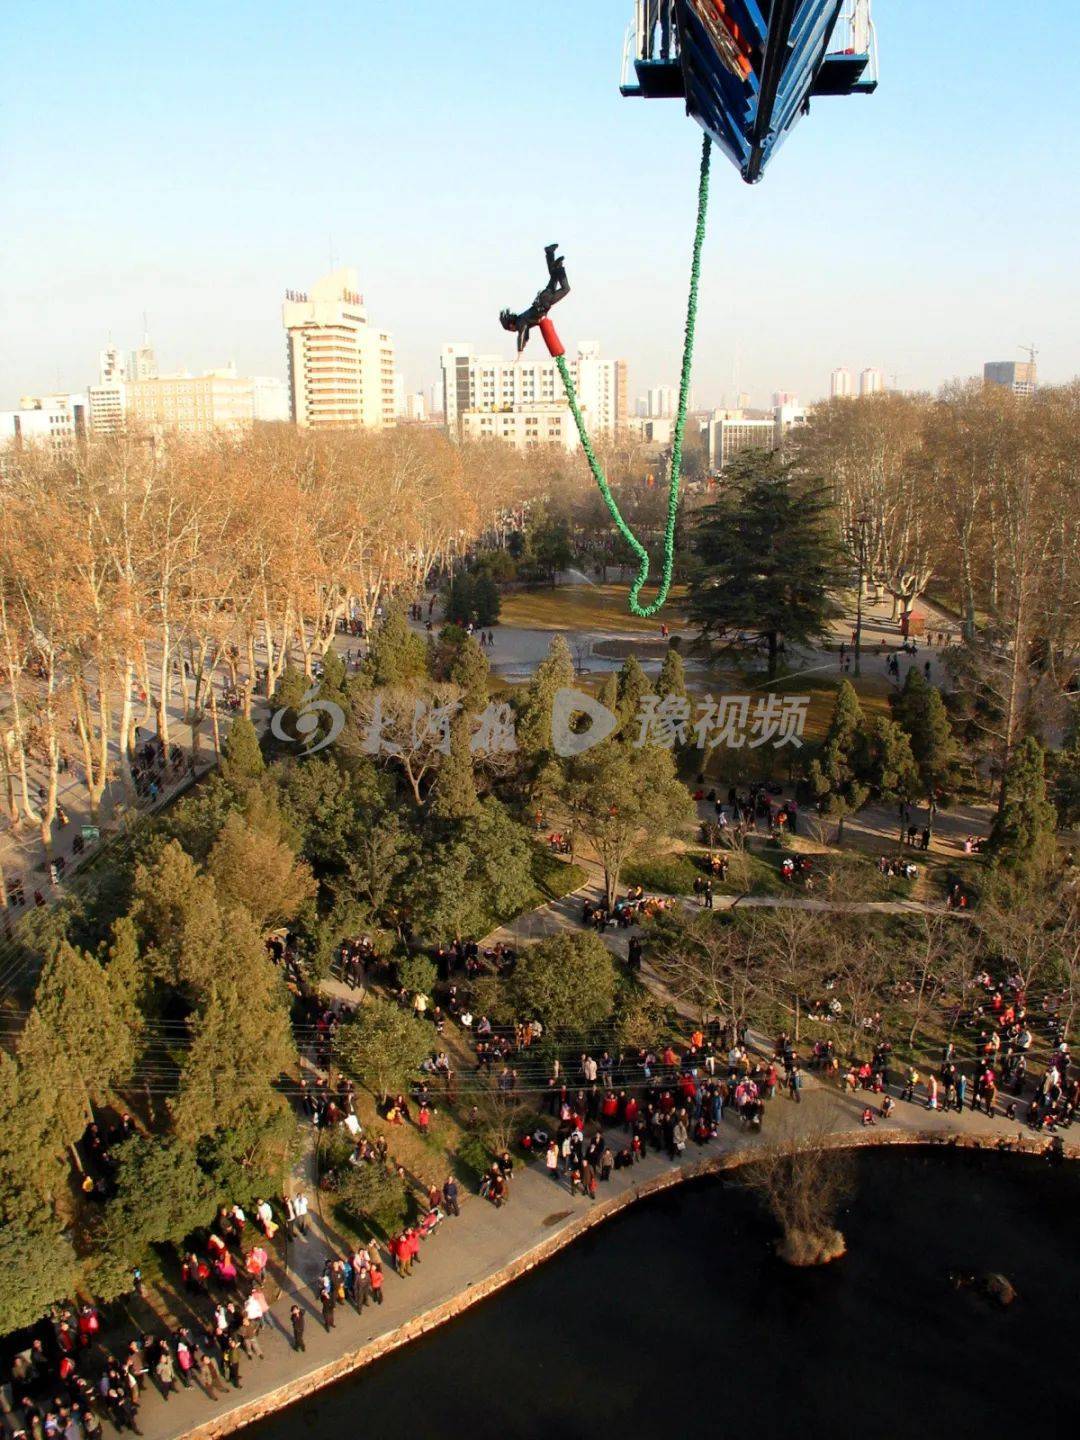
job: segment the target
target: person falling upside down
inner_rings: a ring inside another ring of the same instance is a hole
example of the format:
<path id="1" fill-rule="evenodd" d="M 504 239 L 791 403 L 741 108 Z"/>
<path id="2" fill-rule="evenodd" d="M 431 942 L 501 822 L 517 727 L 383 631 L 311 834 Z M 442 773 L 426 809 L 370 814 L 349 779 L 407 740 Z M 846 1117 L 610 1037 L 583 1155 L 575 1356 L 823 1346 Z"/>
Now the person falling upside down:
<path id="1" fill-rule="evenodd" d="M 536 326 L 548 313 L 553 306 L 570 292 L 565 270 L 564 257 L 556 257 L 557 243 L 545 247 L 549 280 L 547 285 L 537 293 L 531 305 L 523 312 L 516 314 L 507 309 L 500 312 L 500 323 L 505 330 L 517 332 L 517 354 L 523 353 L 532 327 Z"/>

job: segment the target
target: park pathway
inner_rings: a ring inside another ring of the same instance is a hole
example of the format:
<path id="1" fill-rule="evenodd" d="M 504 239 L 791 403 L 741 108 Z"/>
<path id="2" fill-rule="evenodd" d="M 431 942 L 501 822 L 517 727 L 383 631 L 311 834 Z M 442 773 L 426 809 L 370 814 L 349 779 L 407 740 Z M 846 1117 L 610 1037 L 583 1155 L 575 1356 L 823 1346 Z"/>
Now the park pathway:
<path id="1" fill-rule="evenodd" d="M 304 1122 L 304 1136 L 292 1178 L 292 1188 L 303 1186 L 313 1201 L 308 1235 L 289 1242 L 287 1271 L 262 1340 L 265 1359 L 244 1361 L 243 1388 L 222 1402 L 209 1400 L 196 1386 L 165 1401 L 148 1388 L 139 1418 L 147 1440 L 171 1440 L 188 1434 L 211 1440 L 292 1402 L 437 1325 L 531 1268 L 587 1229 L 642 1196 L 678 1181 L 736 1165 L 772 1142 L 804 1133 L 826 1144 L 953 1143 L 1040 1150 L 1046 1146 L 1014 1122 L 966 1109 L 962 1113 L 927 1110 L 923 1104 L 899 1102 L 892 1118 L 868 1129 L 860 1122 L 867 1095 L 846 1093 L 807 1074 L 799 1104 L 781 1094 L 767 1105 L 763 1132 L 745 1132 L 730 1108 L 725 1114 L 718 1139 L 702 1147 L 692 1145 L 678 1163 L 653 1153 L 629 1170 L 615 1172 L 595 1201 L 570 1195 L 564 1182 L 554 1183 L 538 1161 L 515 1173 L 510 1203 L 498 1212 L 476 1196 L 463 1194 L 461 1218 L 446 1220 L 423 1245 L 421 1262 L 407 1279 L 396 1276 L 384 1252 L 385 1304 L 356 1312 L 350 1305 L 338 1306 L 334 1330 L 323 1330 L 317 1297 L 319 1279 L 328 1256 L 346 1253 L 346 1240 L 335 1231 L 329 1212 L 319 1204 L 315 1131 Z M 600 894 L 600 879 L 594 866 L 586 885 L 499 928 L 485 942 L 535 940 L 562 930 L 578 929 L 582 899 Z M 760 897 L 764 904 L 895 912 L 927 909 L 909 902 L 869 902 L 849 907 L 777 897 Z M 289 1337 L 288 1310 L 294 1300 L 307 1314 L 306 1352 L 296 1353 Z M 603 937 L 614 953 L 624 955 L 632 930 L 607 931 Z M 329 995 L 355 1002 L 358 995 L 332 979 L 324 984 Z M 646 965 L 642 979 L 670 1001 Z M 1080 1157 L 1080 1143 L 1067 1146 L 1069 1156 Z M 747 902 L 741 897 L 720 897 L 734 905 Z"/>

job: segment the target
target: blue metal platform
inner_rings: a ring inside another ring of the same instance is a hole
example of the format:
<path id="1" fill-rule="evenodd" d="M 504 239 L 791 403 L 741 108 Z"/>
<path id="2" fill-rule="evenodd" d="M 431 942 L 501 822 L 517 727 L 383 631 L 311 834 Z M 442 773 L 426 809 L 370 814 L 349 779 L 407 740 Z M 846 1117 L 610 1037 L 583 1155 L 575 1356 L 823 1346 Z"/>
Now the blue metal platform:
<path id="1" fill-rule="evenodd" d="M 760 179 L 768 162 L 808 108 L 811 97 L 872 92 L 876 87 L 876 59 L 868 0 L 659 0 L 637 0 L 635 22 L 627 39 L 622 94 L 647 98 L 684 98 L 687 111 L 723 149 L 749 184 Z M 666 53 L 657 54 L 656 35 L 645 32 L 665 3 L 673 20 Z M 634 78 L 631 82 L 628 62 L 632 57 Z"/>

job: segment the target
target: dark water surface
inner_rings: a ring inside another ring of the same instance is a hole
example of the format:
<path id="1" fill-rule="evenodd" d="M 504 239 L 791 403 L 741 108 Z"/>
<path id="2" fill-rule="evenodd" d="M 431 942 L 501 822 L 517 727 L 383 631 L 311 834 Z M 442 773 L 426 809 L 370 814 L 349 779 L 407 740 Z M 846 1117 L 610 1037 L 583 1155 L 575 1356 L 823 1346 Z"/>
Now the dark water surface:
<path id="1" fill-rule="evenodd" d="M 1080 1165 L 1057 1167 L 1030 1157 L 934 1150 L 861 1152 L 855 1159 L 856 1190 L 840 1221 L 850 1253 L 827 1268 L 795 1272 L 773 1258 L 773 1230 L 755 1198 L 730 1181 L 709 1180 L 652 1198 L 585 1236 L 553 1260 L 452 1323 L 249 1431 L 252 1440 L 343 1440 L 360 1435 L 436 1437 L 670 1437 L 727 1436 L 930 1437 L 998 1436 L 1019 1423 L 1032 1429 L 1075 1417 L 1080 1388 L 1080 1244 Z M 946 1275 L 953 1268 L 1004 1272 L 1019 1292 L 1011 1309 L 999 1310 L 973 1291 L 952 1289 Z"/>

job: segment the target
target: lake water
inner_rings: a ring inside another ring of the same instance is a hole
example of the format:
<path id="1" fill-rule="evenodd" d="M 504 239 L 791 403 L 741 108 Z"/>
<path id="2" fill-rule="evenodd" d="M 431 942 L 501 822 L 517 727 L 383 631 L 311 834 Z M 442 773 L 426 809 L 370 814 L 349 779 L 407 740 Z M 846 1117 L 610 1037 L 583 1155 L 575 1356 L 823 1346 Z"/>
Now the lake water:
<path id="1" fill-rule="evenodd" d="M 886 1440 L 894 1436 L 959 1439 L 1000 1435 L 1005 1426 L 1060 1427 L 1077 1402 L 1080 1166 L 974 1151 L 862 1151 L 855 1159 L 855 1190 L 839 1221 L 849 1244 L 848 1255 L 826 1268 L 795 1272 L 772 1255 L 773 1226 L 756 1199 L 733 1180 L 709 1180 L 666 1193 L 593 1230 L 553 1260 L 450 1324 L 247 1432 L 255 1440 L 345 1440 L 358 1435 L 562 1440 L 578 1436 L 665 1437 L 716 1435 Z M 1006 1311 L 947 1281 L 950 1268 L 1003 1272 L 1015 1285 L 1019 1299 Z"/>

